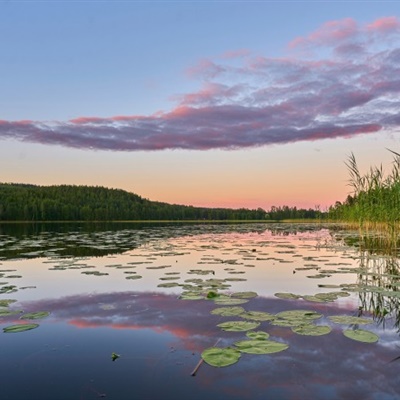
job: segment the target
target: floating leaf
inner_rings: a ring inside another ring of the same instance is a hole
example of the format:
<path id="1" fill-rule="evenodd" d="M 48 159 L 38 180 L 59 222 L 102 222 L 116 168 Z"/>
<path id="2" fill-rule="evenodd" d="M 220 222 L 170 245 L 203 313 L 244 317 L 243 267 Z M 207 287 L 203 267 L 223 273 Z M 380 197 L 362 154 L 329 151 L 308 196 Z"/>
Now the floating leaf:
<path id="1" fill-rule="evenodd" d="M 23 313 L 23 311 L 21 310 L 16 310 L 0 309 L 0 317 L 15 315 Z"/>
<path id="2" fill-rule="evenodd" d="M 249 339 L 256 340 L 264 340 L 268 339 L 270 335 L 266 332 L 260 331 L 250 331 L 246 333 L 246 335 Z"/>
<path id="3" fill-rule="evenodd" d="M 219 297 L 214 299 L 214 303 L 217 305 L 232 305 L 230 306 L 244 304 L 248 302 L 250 300 L 246 299 L 240 299 L 234 298 L 227 296 L 222 296 L 222 295 Z"/>
<path id="4" fill-rule="evenodd" d="M 275 293 L 274 296 L 283 299 L 299 299 L 301 296 L 295 294 L 289 293 Z"/>
<path id="5" fill-rule="evenodd" d="M 165 282 L 167 283 L 162 283 L 157 285 L 157 287 L 164 288 L 180 287 L 180 284 L 176 282 Z"/>
<path id="6" fill-rule="evenodd" d="M 303 324 L 305 325 L 295 326 L 297 327 L 292 327 L 292 331 L 296 333 L 301 335 L 314 336 L 318 336 L 325 335 L 330 333 L 332 329 L 328 326 L 323 325 Z"/>
<path id="7" fill-rule="evenodd" d="M 21 316 L 20 319 L 38 319 L 48 317 L 50 314 L 50 312 L 44 311 L 39 311 L 41 312 L 37 312 L 27 313 Z"/>
<path id="8" fill-rule="evenodd" d="M 276 314 L 276 319 L 270 323 L 277 326 L 293 327 L 309 323 L 314 320 L 322 317 L 322 314 L 313 311 L 303 310 L 291 310 L 285 311 Z"/>
<path id="9" fill-rule="evenodd" d="M 130 275 L 125 278 L 126 279 L 135 280 L 140 279 L 143 277 L 139 275 Z"/>
<path id="10" fill-rule="evenodd" d="M 224 322 L 217 325 L 218 327 L 225 331 L 238 331 L 236 332 L 242 331 L 246 331 L 251 330 L 256 328 L 261 324 L 257 322 L 239 321 L 226 321 L 228 322 Z"/>
<path id="11" fill-rule="evenodd" d="M 241 314 L 245 312 L 244 308 L 240 307 L 219 307 L 221 308 L 217 308 L 211 311 L 211 314 L 215 315 L 226 316 L 235 316 Z"/>
<path id="12" fill-rule="evenodd" d="M 0 307 L 7 307 L 11 304 L 17 301 L 18 300 L 10 299 L 4 299 L 0 300 Z"/>
<path id="13" fill-rule="evenodd" d="M 233 343 L 237 347 L 238 347 L 241 352 L 252 354 L 270 354 L 280 352 L 286 350 L 289 346 L 286 344 L 270 340 L 244 340 Z"/>
<path id="14" fill-rule="evenodd" d="M 238 292 L 231 295 L 236 298 L 247 299 L 253 298 L 258 296 L 259 295 L 255 292 L 250 291 L 246 292 Z"/>
<path id="15" fill-rule="evenodd" d="M 355 330 L 344 330 L 343 332 L 344 336 L 357 341 L 367 343 L 373 343 L 377 342 L 379 338 L 375 333 L 365 330 L 357 329 L 353 329 Z"/>
<path id="16" fill-rule="evenodd" d="M 329 316 L 328 318 L 333 322 L 339 324 L 369 324 L 374 323 L 372 322 L 374 321 L 363 318 L 351 316 Z"/>
<path id="17" fill-rule="evenodd" d="M 223 367 L 231 365 L 237 363 L 241 355 L 239 351 L 230 347 L 226 348 L 220 348 L 212 347 L 203 351 L 201 354 L 202 359 L 208 364 L 215 367 Z"/>
<path id="18" fill-rule="evenodd" d="M 204 296 L 200 294 L 197 292 L 183 292 L 179 297 L 179 299 L 186 300 L 199 300 L 204 299 Z"/>
<path id="19" fill-rule="evenodd" d="M 241 314 L 240 317 L 251 320 L 260 321 L 271 321 L 275 319 L 275 316 L 266 312 L 256 311 L 249 311 Z"/>
<path id="20" fill-rule="evenodd" d="M 114 361 L 120 357 L 120 355 L 116 353 L 113 352 L 111 356 L 112 361 Z"/>
<path id="21" fill-rule="evenodd" d="M 19 324 L 15 325 L 12 325 L 5 328 L 3 328 L 4 333 L 16 333 L 34 329 L 38 327 L 40 325 L 36 324 Z"/>

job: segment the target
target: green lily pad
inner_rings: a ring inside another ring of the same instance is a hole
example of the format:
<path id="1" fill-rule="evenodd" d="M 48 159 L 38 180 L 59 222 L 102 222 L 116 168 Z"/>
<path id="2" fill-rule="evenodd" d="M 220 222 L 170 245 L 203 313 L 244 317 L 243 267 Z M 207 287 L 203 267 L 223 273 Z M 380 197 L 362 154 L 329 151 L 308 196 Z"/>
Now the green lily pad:
<path id="1" fill-rule="evenodd" d="M 7 285 L 9 286 L 4 286 L 0 288 L 0 294 L 10 293 L 17 292 L 17 286 L 13 285 Z"/>
<path id="2" fill-rule="evenodd" d="M 40 325 L 36 324 L 18 324 L 16 325 L 12 325 L 5 328 L 3 328 L 3 332 L 6 333 L 16 333 L 34 329 L 38 327 Z"/>
<path id="3" fill-rule="evenodd" d="M 4 299 L 0 300 L 0 307 L 7 307 L 11 304 L 17 301 L 18 300 L 10 299 Z"/>
<path id="4" fill-rule="evenodd" d="M 204 299 L 204 296 L 200 294 L 197 292 L 183 292 L 179 297 L 179 299 L 186 300 L 199 300 Z"/>
<path id="5" fill-rule="evenodd" d="M 219 307 L 221 308 L 217 308 L 211 311 L 211 314 L 215 315 L 226 316 L 235 316 L 241 314 L 245 312 L 244 308 L 240 307 Z"/>
<path id="6" fill-rule="evenodd" d="M 39 319 L 47 317 L 50 315 L 50 312 L 44 311 L 39 311 L 41 312 L 37 312 L 27 313 L 21 316 L 20 319 Z"/>
<path id="7" fill-rule="evenodd" d="M 232 293 L 232 297 L 244 299 L 248 299 L 253 298 L 258 296 L 259 295 L 255 292 L 249 291 L 247 292 L 237 292 L 233 294 Z"/>
<path id="8" fill-rule="evenodd" d="M 167 283 L 162 283 L 157 285 L 157 287 L 163 288 L 167 288 L 178 287 L 180 286 L 180 284 L 176 282 L 165 282 Z"/>
<path id="9" fill-rule="evenodd" d="M 226 321 L 228 322 L 224 322 L 217 325 L 218 327 L 225 331 L 238 331 L 236 332 L 252 330 L 256 328 L 261 324 L 257 322 L 239 321 Z"/>
<path id="10" fill-rule="evenodd" d="M 203 351 L 201 354 L 202 359 L 208 364 L 215 367 L 225 367 L 234 364 L 240 359 L 241 353 L 237 350 L 229 347 L 227 348 L 220 348 L 212 347 Z"/>
<path id="11" fill-rule="evenodd" d="M 139 275 L 130 275 L 128 276 L 124 279 L 135 280 L 140 279 L 143 277 Z"/>
<path id="12" fill-rule="evenodd" d="M 329 316 L 328 318 L 333 322 L 339 324 L 350 324 L 348 325 L 357 324 L 364 324 L 362 325 L 374 323 L 372 322 L 374 321 L 363 318 L 351 316 Z"/>
<path id="13" fill-rule="evenodd" d="M 301 296 L 295 294 L 289 293 L 284 293 L 278 292 L 280 293 L 275 293 L 274 296 L 283 299 L 299 299 Z"/>
<path id="14" fill-rule="evenodd" d="M 291 310 L 285 311 L 276 314 L 275 319 L 270 324 L 277 326 L 289 327 L 293 327 L 302 325 L 307 324 L 314 320 L 322 317 L 322 314 L 313 311 L 305 310 Z"/>
<path id="15" fill-rule="evenodd" d="M 262 331 L 250 331 L 246 333 L 246 335 L 249 339 L 256 340 L 264 340 L 268 339 L 270 335 L 266 332 Z"/>
<path id="16" fill-rule="evenodd" d="M 255 354 L 270 354 L 280 352 L 286 350 L 289 346 L 286 344 L 270 340 L 244 340 L 233 343 L 237 347 L 238 347 L 240 351 L 244 353 Z"/>
<path id="17" fill-rule="evenodd" d="M 305 325 L 295 326 L 297 327 L 292 327 L 292 331 L 300 335 L 313 336 L 319 336 L 329 334 L 332 330 L 333 329 L 329 326 L 322 325 L 304 324 Z"/>
<path id="18" fill-rule="evenodd" d="M 216 305 L 224 305 L 231 306 L 243 304 L 247 303 L 250 300 L 246 299 L 243 299 L 235 298 L 228 296 L 224 295 L 220 295 L 220 296 L 214 299 L 213 300 Z"/>
<path id="19" fill-rule="evenodd" d="M 241 314 L 240 317 L 244 318 L 245 319 L 257 321 L 271 321 L 275 319 L 275 315 L 270 314 L 266 312 L 256 311 L 249 311 Z"/>
<path id="20" fill-rule="evenodd" d="M 355 330 L 344 330 L 343 332 L 344 336 L 357 341 L 365 343 L 373 343 L 377 342 L 379 338 L 375 333 L 365 330 L 357 329 L 353 329 Z"/>
<path id="21" fill-rule="evenodd" d="M 276 317 L 290 320 L 297 319 L 301 320 L 310 321 L 321 318 L 322 316 L 323 315 L 314 311 L 306 310 L 287 310 L 289 311 L 284 311 L 277 314 L 276 313 Z"/>
<path id="22" fill-rule="evenodd" d="M 0 309 L 0 317 L 15 315 L 23 313 L 23 311 L 21 310 L 16 310 Z"/>

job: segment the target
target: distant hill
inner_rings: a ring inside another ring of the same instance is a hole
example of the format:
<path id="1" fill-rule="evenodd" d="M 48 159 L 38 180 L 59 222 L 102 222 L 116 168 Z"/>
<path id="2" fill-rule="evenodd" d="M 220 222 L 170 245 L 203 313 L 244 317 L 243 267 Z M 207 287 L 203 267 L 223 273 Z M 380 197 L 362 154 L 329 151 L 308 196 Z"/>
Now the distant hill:
<path id="1" fill-rule="evenodd" d="M 42 186 L 28 184 L 6 183 L 0 183 L 0 221 L 90 221 L 135 220 L 263 220 L 268 216 L 263 209 L 251 210 L 243 208 L 237 209 L 196 207 L 171 204 L 147 200 L 135 194 L 119 189 L 112 189 L 101 187 L 68 185 Z"/>

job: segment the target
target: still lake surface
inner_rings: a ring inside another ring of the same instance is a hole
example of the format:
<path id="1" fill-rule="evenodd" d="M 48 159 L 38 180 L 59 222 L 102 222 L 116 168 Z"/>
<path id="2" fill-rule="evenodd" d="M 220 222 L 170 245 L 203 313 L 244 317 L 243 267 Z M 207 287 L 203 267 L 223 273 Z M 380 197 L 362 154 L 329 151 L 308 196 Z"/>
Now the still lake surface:
<path id="1" fill-rule="evenodd" d="M 82 400 L 102 398 L 120 400 L 175 399 L 262 400 L 342 399 L 385 400 L 400 399 L 400 380 L 399 299 L 400 278 L 398 258 L 374 253 L 349 244 L 350 233 L 320 225 L 254 224 L 175 224 L 163 225 L 117 224 L 101 225 L 79 224 L 0 225 L 0 374 L 2 378 L 1 399 Z M 241 354 L 238 363 L 217 369 L 203 361 L 193 377 L 204 350 L 211 347 L 235 347 L 235 342 L 247 340 L 247 331 L 226 331 L 216 325 L 229 321 L 245 321 L 260 324 L 252 330 L 267 332 L 272 340 L 289 345 L 286 350 L 272 354 Z M 322 314 L 312 324 L 328 326 L 331 333 L 312 336 L 297 333 L 289 326 L 259 317 L 267 313 L 273 315 L 289 309 Z M 358 342 L 346 336 L 342 332 L 359 328 L 374 333 L 379 339 L 372 343 Z M 210 313 L 221 307 L 243 307 L 249 318 Z M 333 322 L 332 316 L 353 316 L 369 320 L 366 324 Z M 5 333 L 2 329 L 19 324 L 39 324 L 34 330 Z M 36 319 L 24 319 L 26 313 L 50 312 Z"/>

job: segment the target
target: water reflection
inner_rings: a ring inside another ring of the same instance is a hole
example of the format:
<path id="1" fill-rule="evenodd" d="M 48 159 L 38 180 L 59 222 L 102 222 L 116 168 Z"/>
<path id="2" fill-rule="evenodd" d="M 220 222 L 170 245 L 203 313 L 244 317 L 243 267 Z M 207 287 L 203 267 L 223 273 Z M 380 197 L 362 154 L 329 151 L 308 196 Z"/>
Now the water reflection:
<path id="1" fill-rule="evenodd" d="M 120 400 L 186 398 L 197 400 L 211 397 L 222 400 L 251 399 L 399 399 L 400 380 L 396 363 L 388 364 L 399 355 L 398 312 L 399 260 L 395 257 L 382 257 L 347 245 L 338 232 L 321 225 L 250 224 L 154 225 L 141 226 L 132 224 L 97 226 L 79 225 L 55 226 L 3 229 L 0 239 L 0 291 L 0 300 L 16 300 L 8 305 L 0 303 L 0 311 L 17 310 L 28 312 L 49 311 L 50 317 L 38 320 L 38 329 L 16 334 L 1 334 L 0 359 L 0 375 L 6 379 L 1 398 L 23 400 L 31 397 L 43 399 L 92 399 L 103 397 Z M 190 376 L 203 350 L 215 344 L 220 338 L 219 346 L 230 346 L 246 337 L 244 332 L 224 332 L 216 325 L 229 319 L 209 312 L 220 305 L 206 297 L 212 291 L 234 298 L 237 292 L 254 291 L 259 294 L 242 305 L 246 311 L 261 311 L 275 314 L 283 310 L 300 309 L 320 312 L 323 316 L 316 324 L 332 326 L 332 332 L 323 336 L 300 336 L 290 329 L 262 321 L 257 329 L 268 332 L 272 339 L 289 344 L 289 349 L 281 353 L 266 355 L 242 354 L 240 361 L 230 367 L 218 369 L 203 363 L 196 377 Z M 328 317 L 334 315 L 355 315 L 362 314 L 372 320 L 366 328 L 379 336 L 379 343 L 367 344 L 353 341 L 344 336 L 342 330 L 356 327 L 334 324 Z M 0 316 L 1 328 L 20 322 L 19 315 Z M 348 294 L 328 302 L 320 296 L 333 291 Z M 201 300 L 180 300 L 182 292 L 200 294 Z M 274 297 L 277 292 L 294 295 L 290 300 Z M 113 362 L 111 358 L 113 351 L 122 356 Z M 16 291 L 6 291 L 13 285 Z"/>

